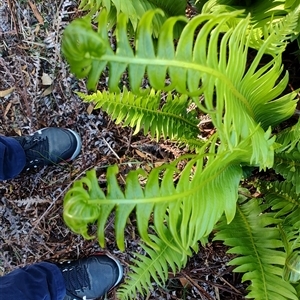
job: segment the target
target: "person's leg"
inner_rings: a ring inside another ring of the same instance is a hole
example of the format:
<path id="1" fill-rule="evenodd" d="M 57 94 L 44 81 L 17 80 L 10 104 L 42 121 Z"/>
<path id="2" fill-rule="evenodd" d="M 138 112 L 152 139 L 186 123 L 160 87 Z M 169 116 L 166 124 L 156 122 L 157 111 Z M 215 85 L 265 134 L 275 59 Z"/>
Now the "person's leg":
<path id="1" fill-rule="evenodd" d="M 26 159 L 25 152 L 19 142 L 13 138 L 10 137 L 0 136 L 0 180 L 6 180 L 11 179 L 17 176 L 23 169 L 26 163 Z"/>
<path id="2" fill-rule="evenodd" d="M 0 181 L 14 178 L 22 171 L 53 164 L 57 164 L 64 161 L 70 161 L 76 158 L 81 149 L 81 138 L 77 133 L 72 130 L 62 128 L 51 127 L 47 128 L 44 128 L 26 136 L 10 137 L 0 136 Z"/>
<path id="3" fill-rule="evenodd" d="M 123 268 L 119 261 L 110 256 L 103 254 L 92 255 L 92 256 L 72 261 L 65 262 L 57 265 L 45 262 L 35 264 L 22 268 L 16 270 L 6 275 L 0 277 L 0 300 L 62 300 L 97 299 L 119 284 L 123 276 Z"/>
<path id="4" fill-rule="evenodd" d="M 41 262 L 18 269 L 4 276 L 0 277 L 0 300 L 6 300 L 10 299 L 17 300 L 63 300 L 66 294 L 66 291 L 64 279 L 60 270 L 55 264 L 45 262 Z"/>

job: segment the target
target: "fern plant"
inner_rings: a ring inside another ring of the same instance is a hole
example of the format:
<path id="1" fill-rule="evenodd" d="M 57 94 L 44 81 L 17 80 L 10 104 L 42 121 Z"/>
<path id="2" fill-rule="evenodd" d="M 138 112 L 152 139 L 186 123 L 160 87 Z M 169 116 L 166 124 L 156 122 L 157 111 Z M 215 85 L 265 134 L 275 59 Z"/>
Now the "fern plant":
<path id="1" fill-rule="evenodd" d="M 234 272 L 244 272 L 243 281 L 249 280 L 251 283 L 247 297 L 251 299 L 276 299 L 280 300 L 289 299 L 298 299 L 297 294 L 293 286 L 282 278 L 282 270 L 285 263 L 286 253 L 279 249 L 283 247 L 279 230 L 276 226 L 278 222 L 273 213 L 266 213 L 267 205 L 263 204 L 262 199 L 253 199 L 243 202 L 241 201 L 237 207 L 237 212 L 233 221 L 228 225 L 225 219 L 216 226 L 217 233 L 214 240 L 221 240 L 231 248 L 228 252 L 240 255 L 229 262 L 230 265 L 237 266 Z"/>
<path id="2" fill-rule="evenodd" d="M 140 0 L 138 1 L 132 0 L 81 0 L 80 2 L 79 9 L 82 9 L 83 11 L 87 11 L 90 16 L 97 15 L 101 8 L 105 8 L 109 13 L 108 20 L 108 25 L 109 23 L 111 28 L 116 22 L 117 16 L 121 12 L 129 18 L 130 22 L 130 30 L 134 32 L 137 27 L 138 22 L 144 13 L 149 10 L 159 8 L 164 11 L 165 15 L 158 15 L 154 16 L 153 24 L 153 32 L 156 37 L 159 32 L 160 28 L 164 22 L 168 17 L 180 15 L 184 15 L 187 3 L 181 0 L 167 0 L 163 1 L 155 0 Z M 180 28 L 179 26 L 175 29 L 179 32 Z"/>
<path id="3" fill-rule="evenodd" d="M 290 180 L 292 175 L 286 176 L 287 173 L 292 173 L 288 165 L 274 168 L 278 173 L 287 177 L 285 181 L 259 181 L 255 184 L 264 197 L 257 199 L 249 199 L 240 195 L 235 217 L 229 226 L 223 217 L 216 227 L 215 240 L 221 240 L 232 249 L 228 251 L 239 256 L 233 259 L 229 264 L 239 266 L 233 271 L 245 273 L 243 280 L 250 280 L 252 284 L 248 287 L 250 291 L 247 297 L 257 299 L 299 299 L 300 277 L 300 205 L 299 182 Z M 275 158 L 282 157 L 283 153 L 288 154 L 292 150 L 300 155 L 300 119 L 297 124 L 283 131 L 278 135 L 277 142 L 281 145 L 276 149 Z M 298 174 L 300 167 L 296 158 L 293 172 Z M 280 284 L 280 290 L 276 286 Z"/>
<path id="4" fill-rule="evenodd" d="M 297 25 L 299 10 L 293 11 L 276 25 L 276 32 L 270 23 L 267 35 L 251 64 L 247 62 L 248 47 L 252 37 L 250 16 L 235 22 L 240 12 L 223 13 L 218 15 L 202 14 L 188 21 L 186 17 L 182 16 L 168 18 L 161 27 L 157 39 L 153 39 L 151 22 L 157 14 L 163 16 L 162 10 L 150 10 L 143 15 L 137 27 L 133 46 L 127 34 L 127 18 L 125 14 L 119 13 L 115 31 L 117 43 L 115 51 L 110 44 L 107 27 L 108 13 L 104 8 L 98 16 L 98 30 L 93 29 L 88 18 L 74 20 L 66 29 L 63 37 L 62 50 L 73 72 L 80 78 L 87 77 L 88 88 L 95 89 L 100 76 L 106 66 L 109 70 L 109 92 L 101 91 L 89 96 L 80 94 L 85 101 L 94 101 L 97 106 L 107 111 L 116 122 L 135 127 L 136 132 L 143 128 L 155 137 L 162 136 L 189 144 L 196 148 L 196 154 L 188 154 L 171 163 L 155 168 L 148 175 L 141 169 L 129 172 L 124 189 L 117 183 L 118 166 L 110 166 L 107 171 L 107 187 L 106 192 L 99 187 L 95 170 L 90 171 L 67 192 L 64 201 L 64 221 L 74 231 L 89 239 L 88 225 L 95 222 L 98 226 L 97 237 L 101 246 L 105 246 L 105 224 L 110 214 L 115 213 L 115 232 L 117 245 L 121 250 L 125 249 L 124 234 L 127 218 L 134 212 L 137 222 L 137 228 L 144 244 L 143 249 L 148 256 L 137 255 L 128 279 L 118 292 L 119 299 L 133 299 L 138 292 L 145 293 L 151 286 L 151 277 L 158 285 L 166 282 L 169 266 L 174 273 L 184 266 L 188 258 L 210 234 L 219 220 L 223 218 L 234 227 L 234 221 L 246 214 L 237 205 L 239 185 L 242 179 L 244 165 L 255 166 L 260 169 L 273 168 L 275 152 L 278 148 L 277 137 L 272 134 L 272 127 L 289 118 L 294 113 L 296 102 L 296 92 L 281 96 L 288 82 L 288 74 L 283 72 L 281 57 L 286 40 Z M 279 270 L 284 264 L 284 253 L 274 249 L 281 246 L 278 232 L 274 229 L 266 246 L 264 260 L 257 257 L 248 268 L 247 259 L 241 260 L 241 270 L 252 274 L 247 276 L 253 283 L 250 294 L 259 300 L 273 291 L 274 285 L 281 284 Z M 196 114 L 187 112 L 187 106 L 192 102 L 203 112 L 209 115 L 216 129 L 215 133 L 207 139 L 199 139 Z M 279 296 L 296 300 L 297 291 L 287 283 Z M 124 71 L 128 72 L 130 91 L 119 88 L 120 77 Z M 174 42 L 174 26 L 179 22 L 186 23 L 175 46 Z M 278 223 L 274 217 L 271 221 L 266 214 L 265 220 L 253 230 Z M 270 267 L 271 262 L 266 258 L 269 253 L 276 254 L 276 266 Z M 146 74 L 151 89 L 141 89 L 141 83 Z M 270 61 L 262 65 L 263 56 L 267 53 L 272 53 Z M 161 90 L 168 94 L 167 100 L 163 105 L 160 97 Z M 256 213 L 265 209 L 259 203 L 255 203 Z M 178 170 L 178 163 L 184 160 L 186 164 L 183 170 Z M 144 187 L 140 181 L 141 175 L 148 180 Z M 247 255 L 249 250 L 240 248 L 238 253 Z M 224 26 L 236 24 L 224 33 Z M 174 175 L 180 173 L 179 179 L 174 183 Z M 262 265 L 257 272 L 253 271 L 258 264 Z M 258 280 L 264 274 L 265 281 Z M 272 239 L 278 241 L 272 246 Z"/>
<path id="5" fill-rule="evenodd" d="M 256 37 L 251 46 L 259 49 L 259 44 L 255 43 L 268 32 L 265 31 L 266 26 L 271 23 L 274 25 L 284 18 L 288 13 L 294 10 L 299 6 L 299 2 L 296 0 L 272 0 L 256 1 L 250 0 L 246 1 L 232 0 L 201 0 L 196 2 L 198 9 L 205 13 L 212 13 L 216 14 L 222 12 L 238 10 L 244 10 L 243 14 L 242 14 L 237 18 L 242 18 L 250 14 L 251 16 L 251 23 L 254 28 Z M 300 31 L 300 19 L 297 25 L 292 32 L 289 33 L 292 41 L 296 39 L 298 40 L 298 44 L 300 47 L 300 39 L 299 35 Z"/>

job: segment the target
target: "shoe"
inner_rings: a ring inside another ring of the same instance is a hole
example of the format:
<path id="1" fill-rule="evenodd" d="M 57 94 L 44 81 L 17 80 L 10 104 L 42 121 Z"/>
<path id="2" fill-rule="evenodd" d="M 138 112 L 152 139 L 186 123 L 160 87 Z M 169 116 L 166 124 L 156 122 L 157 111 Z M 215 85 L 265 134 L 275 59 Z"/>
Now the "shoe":
<path id="1" fill-rule="evenodd" d="M 70 161 L 74 159 L 80 152 L 81 148 L 81 140 L 79 135 L 75 132 L 69 129 L 59 128 L 54 127 L 50 127 L 39 130 L 32 134 L 28 136 L 14 137 L 21 145 L 25 151 L 26 159 L 26 164 L 24 169 L 27 170 L 41 166 L 55 164 L 59 163 L 63 161 Z"/>
<path id="2" fill-rule="evenodd" d="M 66 285 L 66 295 L 64 300 L 80 300 L 78 299 L 92 300 L 96 299 L 106 294 L 110 290 L 119 284 L 123 276 L 123 268 L 117 260 L 105 254 L 98 254 L 85 258 L 69 262 L 65 262 L 58 265 L 63 275 Z"/>

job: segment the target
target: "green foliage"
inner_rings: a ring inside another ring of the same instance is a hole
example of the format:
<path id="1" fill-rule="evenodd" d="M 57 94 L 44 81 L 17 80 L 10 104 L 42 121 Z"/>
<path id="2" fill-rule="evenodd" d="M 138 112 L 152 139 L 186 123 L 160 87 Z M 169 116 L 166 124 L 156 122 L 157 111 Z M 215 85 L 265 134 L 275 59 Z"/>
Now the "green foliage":
<path id="1" fill-rule="evenodd" d="M 186 1 L 180 0 L 166 0 L 162 1 L 156 0 L 138 0 L 140 1 L 132 0 L 81 0 L 79 8 L 87 12 L 92 16 L 100 11 L 100 9 L 105 8 L 109 12 L 109 16 L 108 23 L 112 27 L 117 21 L 117 17 L 121 11 L 130 21 L 131 29 L 136 30 L 138 22 L 144 13 L 149 10 L 159 8 L 164 11 L 165 15 L 158 15 L 154 16 L 153 25 L 153 30 L 155 35 L 157 35 L 162 25 L 167 18 L 172 16 L 185 15 Z"/>
<path id="2" fill-rule="evenodd" d="M 109 85 L 111 91 L 119 91 L 118 84 L 122 73 L 128 68 L 130 86 L 133 93 L 139 94 L 142 79 L 146 71 L 151 86 L 157 90 L 171 90 L 175 89 L 180 93 L 189 95 L 202 110 L 209 112 L 214 124 L 220 131 L 220 139 L 230 148 L 234 147 L 242 140 L 251 135 L 251 142 L 249 146 L 254 148 L 251 157 L 251 163 L 259 165 L 263 162 L 262 168 L 271 166 L 273 162 L 271 158 L 272 142 L 266 142 L 266 135 L 258 125 L 260 121 L 265 129 L 272 125 L 276 125 L 293 113 L 296 104 L 292 100 L 296 94 L 290 94 L 273 101 L 275 97 L 282 93 L 288 81 L 287 73 L 276 86 L 282 71 L 280 55 L 276 56 L 269 64 L 257 70 L 263 54 L 270 45 L 279 43 L 285 35 L 271 34 L 259 51 L 256 57 L 247 71 L 246 70 L 248 40 L 245 33 L 246 29 L 249 25 L 249 18 L 242 20 L 235 29 L 221 37 L 222 25 L 227 21 L 236 17 L 237 13 L 225 14 L 217 16 L 207 15 L 197 16 L 186 25 L 179 39 L 176 50 L 173 41 L 172 30 L 176 22 L 185 18 L 183 17 L 171 18 L 166 21 L 159 35 L 156 50 L 151 35 L 151 21 L 156 12 L 151 10 L 143 16 L 137 30 L 135 52 L 131 47 L 126 34 L 126 17 L 120 14 L 116 35 L 118 43 L 115 53 L 111 48 L 106 31 L 107 13 L 102 11 L 99 18 L 98 32 L 94 32 L 86 19 L 75 20 L 65 31 L 62 49 L 71 66 L 72 71 L 79 77 L 88 76 L 88 88 L 94 88 L 103 69 L 108 64 L 110 70 Z M 204 94 L 205 107 L 199 103 L 197 95 Z M 202 26 L 194 44 L 195 31 L 200 25 Z M 285 20 L 281 26 L 285 28 L 290 20 Z M 170 77 L 171 83 L 166 85 L 167 73 Z M 214 93 L 218 94 L 216 106 Z M 271 118 L 269 111 L 275 111 Z M 218 50 L 220 37 L 222 41 Z M 291 23 L 290 30 L 295 25 Z M 257 88 L 253 89 L 254 84 Z"/>
<path id="3" fill-rule="evenodd" d="M 145 94 L 141 95 L 135 95 L 124 88 L 122 93 L 113 93 L 104 91 L 95 93 L 91 95 L 79 94 L 84 101 L 91 101 L 95 103 L 95 109 L 100 108 L 106 111 L 118 125 L 122 122 L 123 126 L 129 126 L 135 128 L 134 134 L 138 133 L 143 126 L 144 134 L 150 133 L 153 137 L 160 138 L 161 134 L 165 138 L 178 139 L 196 139 L 200 132 L 197 126 L 199 121 L 194 111 L 186 112 L 189 104 L 186 94 L 178 97 L 168 93 L 165 99 L 165 103 L 161 106 L 161 93 L 152 90 Z"/>
<path id="4" fill-rule="evenodd" d="M 263 31 L 264 27 L 271 23 L 275 23 L 279 22 L 289 13 L 295 10 L 299 4 L 297 0 L 268 0 L 262 1 L 250 0 L 246 1 L 236 0 L 205 0 L 203 1 L 199 1 L 199 6 L 201 5 L 203 13 L 218 13 L 226 11 L 244 10 L 244 16 L 251 14 L 251 22 L 254 28 L 259 28 Z M 300 21 L 295 28 L 295 33 L 299 33 L 300 29 Z M 292 35 L 293 33 L 289 33 Z"/>
<path id="5" fill-rule="evenodd" d="M 296 193 L 300 193 L 300 120 L 296 125 L 286 130 L 281 132 L 278 136 L 277 142 L 282 145 L 276 150 L 275 157 L 275 161 L 274 168 L 276 172 L 281 174 L 288 182 L 292 182 L 296 189 Z"/>
<path id="6" fill-rule="evenodd" d="M 197 155 L 190 159 L 182 172 L 176 187 L 172 179 L 177 168 L 172 164 L 153 169 L 148 176 L 141 170 L 131 171 L 126 178 L 126 189 L 122 191 L 116 180 L 116 174 L 119 169 L 115 166 L 109 167 L 107 173 L 107 195 L 96 185 L 97 179 L 95 171 L 87 171 L 87 176 L 77 182 L 66 194 L 64 202 L 64 218 L 67 225 L 75 232 L 79 233 L 88 239 L 88 225 L 92 222 L 98 222 L 98 238 L 101 246 L 104 246 L 104 226 L 111 211 L 115 209 L 115 223 L 116 241 L 119 248 L 124 251 L 124 230 L 128 216 L 135 210 L 139 233 L 144 241 L 153 247 L 157 248 L 148 236 L 149 220 L 153 213 L 154 229 L 159 237 L 166 244 L 179 253 L 190 254 L 190 248 L 195 247 L 199 240 L 209 234 L 224 211 L 229 222 L 234 218 L 237 191 L 241 176 L 241 167 L 234 164 L 235 155 L 228 153 L 213 155 L 213 149 L 211 149 L 211 157 L 205 166 L 203 155 Z M 147 183 L 144 188 L 139 184 L 139 175 L 147 176 Z M 206 201 L 209 194 L 210 202 Z M 214 195 L 208 192 L 214 190 Z M 170 236 L 174 239 L 171 243 Z"/>
<path id="7" fill-rule="evenodd" d="M 95 170 L 87 171 L 86 176 L 75 182 L 64 198 L 64 221 L 74 231 L 89 239 L 88 228 L 91 223 L 98 225 L 97 237 L 101 246 L 105 246 L 105 226 L 108 219 L 114 214 L 116 243 L 121 250 L 125 249 L 124 232 L 129 216 L 135 216 L 145 255 L 137 254 L 128 280 L 119 292 L 120 299 L 134 299 L 138 292 L 143 293 L 151 287 L 151 278 L 160 285 L 167 281 L 168 265 L 174 273 L 185 265 L 189 256 L 198 250 L 198 244 L 207 238 L 214 228 L 218 229 L 216 237 L 232 247 L 231 252 L 240 255 L 230 263 L 238 266 L 236 270 L 245 273 L 243 280 L 251 280 L 248 297 L 259 299 L 298 299 L 300 287 L 282 279 L 283 271 L 285 280 L 296 281 L 298 274 L 297 256 L 299 245 L 298 197 L 300 188 L 298 160 L 299 150 L 299 124 L 277 135 L 272 134 L 272 128 L 293 115 L 296 104 L 296 92 L 283 95 L 288 82 L 288 73 L 283 71 L 281 56 L 287 41 L 298 25 L 299 12 L 296 8 L 276 23 L 268 22 L 262 39 L 256 32 L 250 15 L 246 17 L 239 11 L 201 14 L 189 20 L 183 16 L 167 18 L 160 28 L 157 38 L 153 38 L 152 21 L 159 15 L 166 16 L 162 10 L 150 10 L 141 16 L 135 28 L 135 40 L 128 36 L 128 15 L 118 12 L 115 35 L 117 43 L 116 49 L 112 48 L 108 33 L 108 1 L 103 1 L 106 5 L 97 18 L 98 26 L 95 31 L 88 17 L 73 21 L 65 30 L 62 43 L 62 50 L 73 72 L 80 78 L 87 78 L 87 87 L 95 91 L 101 72 L 108 67 L 109 73 L 109 92 L 99 91 L 89 96 L 80 94 L 85 101 L 93 101 L 97 108 L 103 109 L 118 123 L 135 128 L 135 133 L 143 129 L 154 137 L 170 138 L 195 146 L 197 153 L 184 156 L 173 162 L 154 169 L 148 174 L 140 169 L 128 173 L 125 186 L 121 187 L 117 180 L 118 166 L 112 166 L 107 169 L 107 186 L 105 190 L 99 187 Z M 264 169 L 273 167 L 288 180 L 283 183 L 261 183 L 260 188 L 266 192 L 265 201 L 254 199 L 238 201 L 238 189 L 243 176 L 243 166 L 254 166 Z M 200 120 L 195 112 L 188 112 L 187 108 L 193 102 L 200 111 L 209 115 L 216 130 L 210 138 L 200 140 L 197 124 Z M 120 78 L 125 71 L 128 75 L 130 90 L 119 88 Z M 249 46 L 254 46 L 254 40 L 259 47 L 252 61 L 248 61 Z M 174 44 L 174 27 L 182 22 L 186 24 Z M 141 82 L 146 77 L 149 82 L 150 89 L 141 89 Z M 178 167 L 179 162 L 186 163 L 182 171 Z M 146 185 L 142 184 L 141 178 L 146 179 Z M 161 100 L 163 94 L 167 96 L 165 101 Z"/>
<path id="8" fill-rule="evenodd" d="M 294 283 L 299 283 L 300 279 L 300 222 L 299 218 L 300 212 L 300 199 L 298 189 L 299 191 L 299 185 L 295 186 L 290 182 L 286 181 L 280 182 L 277 181 L 273 182 L 259 182 L 259 188 L 265 195 L 265 200 L 270 206 L 276 218 L 281 221 L 280 225 L 278 226 L 284 246 L 286 257 L 282 275 L 285 280 Z M 298 297 L 300 296 L 299 290 L 297 293 Z"/>
<path id="9" fill-rule="evenodd" d="M 259 42 L 263 36 L 267 35 L 265 29 L 271 24 L 274 26 L 282 21 L 289 13 L 294 12 L 299 13 L 299 1 L 295 0 L 266 0 L 262 1 L 248 0 L 244 1 L 238 0 L 199 0 L 197 4 L 198 8 L 204 13 L 210 13 L 217 14 L 225 12 L 231 12 L 237 10 L 244 10 L 244 13 L 238 17 L 238 19 L 246 17 L 249 13 L 251 16 L 251 21 L 256 38 L 251 41 L 251 45 L 257 49 L 259 49 Z M 294 31 L 289 31 L 289 35 L 288 39 L 292 40 L 298 39 L 298 43 L 300 46 L 300 21 L 296 20 L 296 25 Z"/>
<path id="10" fill-rule="evenodd" d="M 133 261 L 136 266 L 132 266 L 132 270 L 136 272 L 129 274 L 130 278 L 127 282 L 127 284 L 122 286 L 118 291 L 119 298 L 124 299 L 134 299 L 137 295 L 137 291 L 143 294 L 149 290 L 149 286 L 151 286 L 151 278 L 160 286 L 168 279 L 169 273 L 169 267 L 174 274 L 183 267 L 184 267 L 187 261 L 187 256 L 179 253 L 163 242 L 156 235 L 151 235 L 150 237 L 159 248 L 158 252 L 145 245 L 141 245 L 149 257 L 140 254 L 136 254 L 137 258 Z M 170 242 L 172 242 L 172 237 L 170 237 Z"/>
<path id="11" fill-rule="evenodd" d="M 262 200 L 256 199 L 252 199 L 244 202 L 237 206 L 237 212 L 233 221 L 228 225 L 225 219 L 221 221 L 216 228 L 217 232 L 214 240 L 222 240 L 227 245 L 231 247 L 229 253 L 240 255 L 232 260 L 228 264 L 237 266 L 234 271 L 244 273 L 242 280 L 245 281 L 250 280 L 251 284 L 248 289 L 250 291 L 246 298 L 263 299 L 276 299 L 280 300 L 291 299 L 298 299 L 296 292 L 292 285 L 282 278 L 282 268 L 285 263 L 286 253 L 279 249 L 283 247 L 281 239 L 280 233 L 276 225 L 278 221 L 272 213 L 263 212 L 267 207 L 262 204 Z"/>

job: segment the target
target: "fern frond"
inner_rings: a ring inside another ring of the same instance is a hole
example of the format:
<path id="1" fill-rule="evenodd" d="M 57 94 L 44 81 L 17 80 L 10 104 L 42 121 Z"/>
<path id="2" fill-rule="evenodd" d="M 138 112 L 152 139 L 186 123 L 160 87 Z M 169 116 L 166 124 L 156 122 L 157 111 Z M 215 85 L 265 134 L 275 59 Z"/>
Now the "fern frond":
<path id="1" fill-rule="evenodd" d="M 159 251 L 156 251 L 143 244 L 141 246 L 145 253 L 146 254 L 140 254 L 136 253 L 137 258 L 133 262 L 134 265 L 130 266 L 132 271 L 128 274 L 129 279 L 126 280 L 124 285 L 119 288 L 117 293 L 120 300 L 133 299 L 137 299 L 137 291 L 144 295 L 144 291 L 149 291 L 152 279 L 160 286 L 168 279 L 169 275 L 168 273 L 170 268 L 174 274 L 184 266 L 186 265 L 187 259 L 186 255 L 182 256 L 182 254 L 175 251 L 167 245 L 155 235 L 150 235 L 150 237 L 155 243 L 159 247 Z M 170 235 L 170 242 L 172 242 L 172 238 Z"/>
<path id="2" fill-rule="evenodd" d="M 124 88 L 122 93 L 111 93 L 104 91 L 95 93 L 91 95 L 86 95 L 82 93 L 78 93 L 81 98 L 85 101 L 91 101 L 95 103 L 95 108 L 101 108 L 109 114 L 116 124 L 123 123 L 123 126 L 128 126 L 135 128 L 134 134 L 138 133 L 143 127 L 145 135 L 150 132 L 152 137 L 159 139 L 161 135 L 166 138 L 181 140 L 181 138 L 188 139 L 196 139 L 199 133 L 198 124 L 198 120 L 193 111 L 187 113 L 188 103 L 187 96 L 183 95 L 179 97 L 168 93 L 162 108 L 161 105 L 161 93 L 152 90 L 139 96 L 135 95 Z"/>
<path id="3" fill-rule="evenodd" d="M 115 210 L 115 230 L 117 244 L 120 249 L 124 250 L 124 230 L 128 216 L 134 210 L 136 211 L 137 225 L 141 238 L 150 246 L 156 248 L 155 244 L 149 239 L 148 232 L 150 216 L 153 212 L 154 227 L 160 239 L 176 251 L 188 254 L 197 242 L 211 232 L 215 224 L 224 212 L 229 222 L 234 216 L 238 185 L 242 175 L 241 167 L 235 163 L 235 159 L 239 160 L 237 153 L 227 152 L 214 155 L 215 148 L 211 147 L 208 159 L 202 155 L 191 156 L 176 185 L 173 181 L 173 177 L 177 170 L 174 164 L 166 165 L 153 169 L 148 176 L 146 185 L 143 189 L 139 181 L 139 175 L 147 176 L 141 170 L 131 171 L 126 178 L 126 185 L 124 193 L 117 182 L 116 175 L 118 168 L 114 166 L 108 168 L 107 175 L 107 195 L 102 191 L 97 183 L 95 171 L 89 171 L 85 177 L 75 183 L 73 187 L 69 190 L 64 199 L 64 219 L 66 223 L 74 232 L 79 233 L 88 238 L 88 224 L 98 222 L 98 237 L 100 244 L 104 247 L 104 230 L 107 219 L 111 212 Z M 170 243 L 170 237 L 165 235 L 165 226 L 171 232 L 174 242 Z"/>
<path id="4" fill-rule="evenodd" d="M 236 272 L 241 272 L 245 273 L 242 278 L 243 281 L 250 280 L 251 284 L 248 289 L 250 291 L 246 298 L 261 299 L 276 299 L 280 300 L 293 299 L 298 299 L 294 287 L 289 283 L 282 279 L 282 267 L 284 266 L 286 254 L 280 249 L 283 245 L 281 241 L 280 233 L 276 225 L 278 221 L 272 213 L 265 213 L 266 206 L 262 205 L 262 200 L 256 199 L 252 199 L 243 203 L 237 207 L 236 215 L 232 222 L 228 225 L 224 219 L 216 226 L 217 232 L 214 240 L 223 240 L 225 245 L 232 247 L 228 252 L 239 255 L 228 264 L 238 266 L 233 270 Z"/>
<path id="5" fill-rule="evenodd" d="M 300 283 L 298 283 L 295 287 L 296 289 L 298 298 L 300 299 Z"/>
<path id="6" fill-rule="evenodd" d="M 270 48 L 266 50 L 266 53 L 273 55 L 275 53 L 283 52 L 285 49 L 288 42 L 292 42 L 296 39 L 300 40 L 300 10 L 299 1 L 293 0 L 283 0 L 247 1 L 225 0 L 204 0 L 201 6 L 202 13 L 220 14 L 226 12 L 231 12 L 239 10 L 243 10 L 243 13 L 236 17 L 236 19 L 224 29 L 226 31 L 248 15 L 251 15 L 251 25 L 254 29 L 248 31 L 250 38 L 249 44 L 251 48 L 259 49 L 267 38 L 272 34 L 279 35 L 281 36 L 281 42 L 280 40 L 275 44 L 270 46 Z M 284 22 L 287 26 L 281 26 Z M 293 29 L 289 28 L 292 23 Z"/>
<path id="7" fill-rule="evenodd" d="M 278 226 L 280 231 L 284 246 L 287 255 L 283 272 L 283 278 L 287 281 L 292 283 L 296 283 L 300 281 L 300 229 L 298 225 L 290 224 L 286 223 L 284 219 L 283 223 Z"/>
<path id="8" fill-rule="evenodd" d="M 147 11 L 153 9 L 159 8 L 163 10 L 166 16 L 156 15 L 154 18 L 153 27 L 154 35 L 157 35 L 163 23 L 167 18 L 172 16 L 183 15 L 185 14 L 186 2 L 181 0 L 166 0 L 162 1 L 156 0 L 121 0 L 123 1 L 115 0 L 81 0 L 79 7 L 79 9 L 86 11 L 92 16 L 97 13 L 103 8 L 107 9 L 109 13 L 109 20 L 113 26 L 116 21 L 117 15 L 121 12 L 128 17 L 133 28 L 134 31 L 137 26 L 138 22 L 143 14 Z"/>
<path id="9" fill-rule="evenodd" d="M 283 176 L 286 180 L 286 181 L 290 182 L 295 186 L 296 192 L 296 193 L 300 194 L 300 148 L 298 151 L 298 148 L 294 148 L 292 151 L 288 152 L 284 152 L 276 153 L 275 157 L 274 158 L 274 167 L 275 171 Z"/>
<path id="10" fill-rule="evenodd" d="M 299 218 L 300 212 L 300 204 L 299 195 L 296 191 L 296 188 L 288 181 L 280 182 L 274 181 L 276 182 L 260 182 L 258 186 L 261 192 L 265 194 L 265 200 L 275 214 L 274 216 L 282 222 L 278 227 L 279 229 L 287 257 L 286 258 L 283 270 L 283 278 L 288 281 L 294 283 L 300 280 L 300 256 L 299 252 L 300 248 L 300 222 Z"/>
<path id="11" fill-rule="evenodd" d="M 274 151 L 277 153 L 286 152 L 290 152 L 296 148 L 300 151 L 300 119 L 298 119 L 298 122 L 294 125 L 283 130 L 278 134 L 277 135 L 276 142 L 281 145 Z"/>
<path id="12" fill-rule="evenodd" d="M 241 18 L 251 14 L 251 24 L 256 28 L 260 28 L 263 32 L 263 29 L 271 24 L 275 24 L 279 22 L 289 13 L 296 10 L 299 3 L 293 0 L 289 1 L 285 0 L 280 0 L 272 1 L 274 0 L 256 1 L 247 1 L 225 0 L 209 0 L 204 4 L 202 6 L 202 13 L 212 13 L 217 14 L 225 12 L 230 12 L 236 10 L 244 10 L 244 13 L 240 16 Z"/>
<path id="13" fill-rule="evenodd" d="M 294 39 L 294 35 L 300 32 L 296 33 L 297 29 L 296 29 L 300 24 L 299 14 L 300 12 L 300 6 L 292 10 L 288 13 L 282 10 L 277 10 L 277 13 L 271 10 L 267 11 L 273 15 L 267 17 L 267 14 L 261 12 L 260 14 L 256 15 L 252 14 L 253 18 L 257 18 L 258 22 L 256 22 L 255 26 L 254 33 L 251 37 L 250 42 L 250 46 L 256 49 L 260 49 L 264 41 L 272 35 L 276 35 L 281 38 L 276 38 L 277 42 L 272 45 L 270 45 L 266 52 L 267 53 L 273 55 L 284 51 L 286 47 L 287 43 Z M 269 22 L 269 24 L 265 25 L 264 22 Z M 264 19 L 259 19 L 262 15 Z"/>
<path id="14" fill-rule="evenodd" d="M 79 77 L 88 76 L 88 88 L 94 88 L 104 67 L 108 64 L 110 69 L 109 86 L 112 91 L 118 91 L 119 80 L 122 73 L 128 68 L 130 85 L 133 93 L 140 94 L 140 84 L 146 72 L 152 87 L 157 90 L 170 90 L 175 89 L 180 93 L 192 96 L 196 104 L 202 109 L 209 112 L 213 123 L 220 132 L 220 140 L 231 149 L 235 147 L 244 139 L 251 135 L 253 140 L 248 145 L 253 148 L 253 154 L 250 163 L 259 165 L 263 168 L 272 166 L 274 160 L 266 160 L 273 152 L 272 143 L 266 142 L 265 132 L 257 127 L 260 122 L 265 130 L 292 115 L 295 108 L 295 94 L 290 94 L 274 101 L 275 97 L 282 93 L 287 83 L 287 75 L 280 81 L 282 68 L 280 55 L 276 56 L 270 63 L 258 70 L 258 67 L 262 56 L 270 45 L 279 43 L 279 36 L 273 35 L 267 38 L 250 67 L 246 72 L 248 38 L 246 33 L 249 23 L 249 18 L 245 18 L 234 28 L 223 35 L 222 28 L 223 24 L 236 17 L 238 13 L 222 14 L 218 16 L 210 15 L 200 15 L 188 22 L 179 38 L 176 48 L 173 42 L 173 34 L 174 24 L 180 21 L 186 21 L 185 17 L 176 17 L 170 18 L 164 23 L 158 38 L 157 49 L 154 44 L 151 33 L 151 22 L 153 18 L 159 11 L 150 11 L 146 12 L 137 27 L 135 51 L 131 48 L 126 31 L 126 17 L 120 13 L 117 26 L 117 48 L 115 52 L 111 47 L 106 30 L 107 14 L 103 9 L 99 18 L 98 33 L 94 32 L 86 19 L 76 20 L 67 27 L 64 33 L 62 49 L 71 66 L 72 71 Z M 196 96 L 204 93 L 204 105 L 200 104 Z M 277 112 L 271 119 L 269 111 Z M 201 28 L 195 41 L 195 31 Z M 170 76 L 170 84 L 164 83 Z"/>
<path id="15" fill-rule="evenodd" d="M 275 149 L 274 166 L 275 171 L 283 176 L 287 181 L 292 183 L 296 189 L 296 193 L 300 193 L 300 139 L 300 118 L 297 123 L 293 126 L 282 131 L 277 135 L 277 139 L 278 147 Z"/>
<path id="16" fill-rule="evenodd" d="M 292 225 L 300 228 L 300 218 L 299 220 L 300 212 L 300 199 L 295 186 L 290 182 L 285 181 L 281 182 L 276 181 L 274 182 L 267 182 L 263 181 L 258 183 L 258 187 L 261 192 L 265 194 L 265 199 L 272 209 L 276 213 L 276 217 L 279 218 L 284 219 L 285 224 Z"/>

